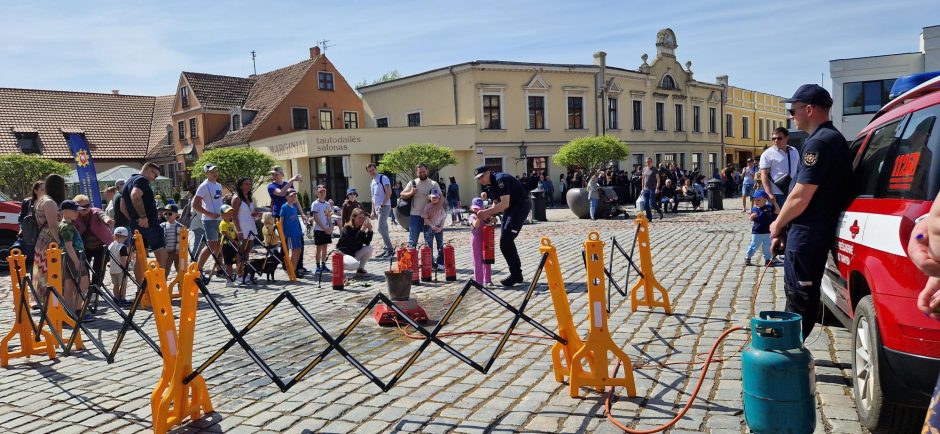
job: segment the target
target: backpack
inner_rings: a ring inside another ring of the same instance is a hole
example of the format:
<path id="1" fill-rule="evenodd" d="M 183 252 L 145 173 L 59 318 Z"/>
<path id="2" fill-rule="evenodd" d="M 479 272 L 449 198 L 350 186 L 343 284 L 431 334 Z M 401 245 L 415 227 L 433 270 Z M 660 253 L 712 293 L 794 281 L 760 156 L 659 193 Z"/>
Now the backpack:
<path id="1" fill-rule="evenodd" d="M 31 248 L 34 247 L 38 239 L 40 230 L 35 214 L 35 204 L 30 201 L 28 214 L 21 220 L 20 227 L 19 237 L 22 241 L 22 244 Z"/>
<path id="2" fill-rule="evenodd" d="M 396 207 L 401 214 L 405 216 L 409 216 L 411 214 L 411 210 L 413 197 L 407 200 L 403 199 L 399 199 L 398 203 Z M 412 189 L 417 189 L 416 181 L 412 180 Z"/>

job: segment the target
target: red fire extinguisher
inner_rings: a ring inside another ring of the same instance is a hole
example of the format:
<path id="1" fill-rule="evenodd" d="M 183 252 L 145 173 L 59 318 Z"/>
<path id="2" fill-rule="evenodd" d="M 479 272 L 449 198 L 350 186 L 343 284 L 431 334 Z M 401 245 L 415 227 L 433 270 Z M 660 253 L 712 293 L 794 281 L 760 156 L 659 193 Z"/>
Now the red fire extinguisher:
<path id="1" fill-rule="evenodd" d="M 420 266 L 421 270 L 421 280 L 427 282 L 432 281 L 432 265 L 433 261 L 431 248 L 428 244 L 421 247 L 420 254 L 421 262 Z"/>
<path id="2" fill-rule="evenodd" d="M 331 263 L 332 261 L 332 285 L 334 290 L 344 290 L 344 285 L 345 274 L 344 271 L 344 257 L 343 253 L 339 251 L 335 251 L 332 256 Z"/>
<path id="3" fill-rule="evenodd" d="M 457 281 L 457 276 L 455 260 L 455 250 L 450 240 L 443 248 L 443 252 L 445 273 L 445 277 L 446 281 Z"/>
<path id="4" fill-rule="evenodd" d="M 483 239 L 483 264 L 495 264 L 495 227 L 489 224 L 485 224 L 482 229 Z"/>
<path id="5" fill-rule="evenodd" d="M 418 253 L 417 249 L 413 247 L 409 247 L 408 250 L 411 258 L 412 264 L 412 284 L 416 285 L 420 285 L 419 264 L 418 257 Z"/>

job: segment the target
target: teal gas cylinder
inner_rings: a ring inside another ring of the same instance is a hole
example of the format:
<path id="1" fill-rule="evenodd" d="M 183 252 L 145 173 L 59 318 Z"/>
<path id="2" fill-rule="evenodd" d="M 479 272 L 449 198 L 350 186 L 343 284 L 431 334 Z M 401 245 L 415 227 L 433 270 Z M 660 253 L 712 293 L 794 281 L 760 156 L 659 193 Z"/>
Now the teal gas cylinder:
<path id="1" fill-rule="evenodd" d="M 801 332 L 801 316 L 795 313 L 771 311 L 764 311 L 751 320 L 751 340 L 742 353 L 743 400 L 745 420 L 752 433 L 811 433 L 815 430 L 816 414 L 814 361 L 810 352 L 803 347 Z"/>

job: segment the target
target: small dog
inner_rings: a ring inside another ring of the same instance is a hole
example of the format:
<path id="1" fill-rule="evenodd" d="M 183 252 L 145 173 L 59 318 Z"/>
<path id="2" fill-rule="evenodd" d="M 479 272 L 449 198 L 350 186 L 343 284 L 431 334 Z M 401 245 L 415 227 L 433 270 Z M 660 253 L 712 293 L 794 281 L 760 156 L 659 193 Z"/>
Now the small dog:
<path id="1" fill-rule="evenodd" d="M 243 278 L 243 284 L 245 278 L 250 278 L 253 284 L 256 283 L 256 278 L 255 273 L 264 273 L 268 282 L 274 282 L 274 273 L 279 263 L 275 258 L 270 255 L 266 256 L 267 257 L 251 259 L 245 270 L 245 275 Z"/>

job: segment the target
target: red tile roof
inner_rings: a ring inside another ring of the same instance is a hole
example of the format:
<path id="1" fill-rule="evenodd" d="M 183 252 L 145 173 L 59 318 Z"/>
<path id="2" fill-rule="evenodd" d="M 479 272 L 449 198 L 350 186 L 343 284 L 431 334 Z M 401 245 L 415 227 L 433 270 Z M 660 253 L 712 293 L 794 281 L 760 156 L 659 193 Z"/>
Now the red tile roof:
<path id="1" fill-rule="evenodd" d="M 148 149 L 146 156 L 148 160 L 164 158 L 175 158 L 175 149 L 173 145 L 168 142 L 167 125 L 171 124 L 171 114 L 174 106 L 175 98 L 174 94 L 166 96 L 159 96 L 155 98 Z"/>
<path id="2" fill-rule="evenodd" d="M 256 79 L 189 72 L 184 71 L 183 74 L 190 86 L 193 93 L 203 108 L 210 109 L 228 110 L 237 106 L 243 106 Z"/>
<path id="3" fill-rule="evenodd" d="M 94 158 L 106 160 L 124 160 L 143 159 L 149 149 L 158 147 L 156 143 L 151 143 L 152 132 L 162 128 L 162 136 L 166 135 L 165 127 L 155 127 L 160 121 L 164 125 L 169 123 L 169 113 L 161 114 L 164 119 L 156 122 L 154 114 L 158 98 L 163 99 L 173 97 L 160 97 L 9 88 L 0 88 L 0 154 L 20 153 L 14 132 L 37 132 L 42 155 L 49 158 L 62 159 L 71 159 L 63 132 L 84 132 Z"/>

